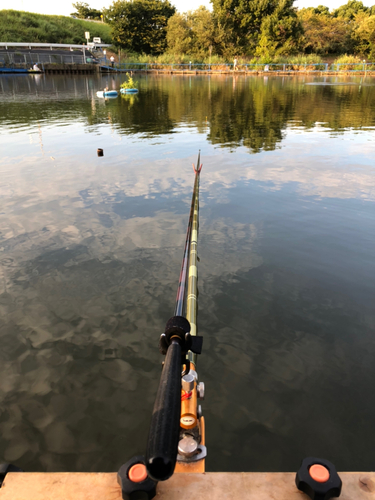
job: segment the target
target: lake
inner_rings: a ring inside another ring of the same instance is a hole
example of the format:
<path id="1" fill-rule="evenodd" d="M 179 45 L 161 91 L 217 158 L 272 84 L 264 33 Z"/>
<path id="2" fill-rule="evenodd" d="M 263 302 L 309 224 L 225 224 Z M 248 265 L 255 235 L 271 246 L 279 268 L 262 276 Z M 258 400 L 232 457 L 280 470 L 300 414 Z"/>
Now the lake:
<path id="1" fill-rule="evenodd" d="M 0 462 L 12 462 L 27 471 L 115 471 L 134 454 L 143 453 L 161 368 L 158 340 L 168 318 L 173 314 L 194 179 L 192 165 L 201 149 L 203 167 L 201 177 L 199 255 L 199 333 L 204 336 L 203 352 L 198 361 L 199 378 L 206 383 L 206 398 L 202 405 L 207 424 L 208 471 L 295 471 L 305 456 L 318 456 L 333 461 L 339 470 L 373 470 L 375 350 L 375 167 L 375 78 L 351 77 L 164 76 L 134 75 L 141 92 L 105 101 L 96 97 L 97 89 L 118 88 L 125 76 L 0 76 L 0 398 Z M 104 157 L 97 157 L 97 148 L 104 149 Z"/>

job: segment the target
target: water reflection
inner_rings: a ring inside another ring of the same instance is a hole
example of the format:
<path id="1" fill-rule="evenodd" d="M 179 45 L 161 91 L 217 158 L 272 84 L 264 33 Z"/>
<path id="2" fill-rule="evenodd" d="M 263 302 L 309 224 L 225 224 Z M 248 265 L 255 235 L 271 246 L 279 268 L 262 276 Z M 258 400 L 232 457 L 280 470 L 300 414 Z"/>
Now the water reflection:
<path id="1" fill-rule="evenodd" d="M 289 123 L 308 129 L 318 123 L 330 130 L 360 129 L 374 126 L 375 95 L 373 91 L 374 79 L 352 78 L 339 82 L 334 77 L 327 81 L 314 81 L 313 77 L 304 77 L 302 84 L 299 77 L 279 78 L 237 77 L 219 76 L 190 78 L 179 76 L 165 78 L 139 75 L 140 94 L 136 96 L 123 96 L 113 100 L 101 100 L 96 98 L 96 90 L 103 87 L 118 88 L 124 77 L 107 77 L 93 76 L 77 78 L 65 77 L 52 77 L 36 75 L 39 79 L 34 76 L 20 78 L 2 77 L 1 115 L 5 117 L 2 126 L 18 128 L 36 121 L 65 123 L 74 118 L 83 120 L 86 125 L 98 125 L 110 121 L 119 133 L 136 133 L 151 136 L 176 132 L 181 124 L 196 127 L 198 131 L 206 133 L 209 142 L 225 147 L 233 148 L 243 145 L 252 152 L 274 150 L 281 142 Z M 48 99 L 48 108 L 44 105 Z"/>
<path id="2" fill-rule="evenodd" d="M 295 470 L 303 456 L 316 454 L 332 459 L 340 469 L 371 469 L 374 406 L 370 397 L 374 378 L 374 245 L 375 241 L 373 149 L 375 92 L 367 85 L 305 85 L 315 79 L 140 77 L 140 94 L 107 102 L 95 98 L 96 89 L 120 83 L 96 77 L 41 77 L 38 81 L 31 77 L 2 77 L 1 111 L 0 256 L 0 398 L 0 456 L 28 470 L 115 471 L 130 455 L 143 451 L 160 368 L 157 338 L 173 308 L 193 179 L 190 163 L 196 159 L 196 150 L 201 146 L 204 164 L 201 182 L 200 267 L 200 331 L 206 337 L 199 371 L 208 388 L 204 407 L 208 425 L 208 470 Z M 96 158 L 96 147 L 104 147 L 104 158 Z"/>

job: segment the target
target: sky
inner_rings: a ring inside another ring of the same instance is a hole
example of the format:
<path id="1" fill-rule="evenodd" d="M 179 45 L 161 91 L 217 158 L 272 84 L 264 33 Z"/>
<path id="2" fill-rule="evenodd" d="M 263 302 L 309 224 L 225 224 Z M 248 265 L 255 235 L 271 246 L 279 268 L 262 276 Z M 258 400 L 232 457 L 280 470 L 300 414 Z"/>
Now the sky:
<path id="1" fill-rule="evenodd" d="M 52 2 L 49 0 L 11 0 L 0 0 L 0 9 L 8 9 L 21 10 L 45 14 L 68 15 L 74 11 L 71 0 L 60 0 L 57 2 Z M 345 0 L 295 0 L 295 6 L 299 8 L 322 5 L 328 6 L 332 10 L 348 2 Z M 189 10 L 194 10 L 201 5 L 210 6 L 209 0 L 180 0 L 170 0 L 176 7 L 178 11 L 183 12 Z M 111 0 L 82 0 L 87 2 L 92 7 L 100 10 L 102 7 L 107 7 L 114 2 Z M 364 5 L 370 6 L 375 4 L 375 0 L 363 0 Z"/>

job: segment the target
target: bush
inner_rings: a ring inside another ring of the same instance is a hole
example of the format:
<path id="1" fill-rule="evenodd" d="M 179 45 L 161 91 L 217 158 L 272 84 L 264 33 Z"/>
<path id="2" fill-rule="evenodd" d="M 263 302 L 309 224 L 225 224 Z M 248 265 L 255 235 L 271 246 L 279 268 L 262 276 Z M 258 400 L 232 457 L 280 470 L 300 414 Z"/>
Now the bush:
<path id="1" fill-rule="evenodd" d="M 339 64 L 340 66 L 340 70 L 359 70 L 363 69 L 363 61 L 359 56 L 349 55 L 345 54 L 334 61 L 334 64 Z"/>
<path id="2" fill-rule="evenodd" d="M 129 75 L 127 75 L 128 79 L 128 80 L 123 82 L 120 86 L 120 88 L 125 89 L 131 89 L 138 88 L 137 85 L 137 83 L 133 81 L 133 78 Z"/>
<path id="3" fill-rule="evenodd" d="M 287 58 L 281 58 L 280 57 L 279 62 L 286 62 L 294 64 L 302 65 L 307 64 L 307 65 L 316 64 L 322 63 L 322 58 L 320 55 L 310 54 L 300 54 L 295 56 Z"/>

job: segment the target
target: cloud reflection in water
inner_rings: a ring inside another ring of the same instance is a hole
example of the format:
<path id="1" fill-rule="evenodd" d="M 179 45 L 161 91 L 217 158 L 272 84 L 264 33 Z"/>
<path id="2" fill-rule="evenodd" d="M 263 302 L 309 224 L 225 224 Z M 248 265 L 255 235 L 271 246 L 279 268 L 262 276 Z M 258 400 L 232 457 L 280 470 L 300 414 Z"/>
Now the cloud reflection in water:
<path id="1" fill-rule="evenodd" d="M 234 89 L 230 79 L 196 79 L 190 92 L 184 80 L 142 79 L 139 99 L 131 105 L 124 101 L 105 103 L 91 99 L 97 80 L 56 78 L 54 98 L 48 82 L 39 82 L 38 104 L 29 105 L 9 97 L 0 103 L 6 118 L 1 127 L 7 142 L 1 164 L 0 263 L 1 358 L 0 389 L 3 402 L 0 418 L 2 459 L 22 465 L 26 470 L 116 470 L 127 457 L 144 449 L 160 366 L 156 339 L 172 312 L 187 221 L 193 177 L 190 165 L 200 145 L 204 161 L 201 189 L 199 325 L 206 340 L 199 368 L 209 391 L 204 406 L 208 422 L 209 470 L 294 470 L 304 454 L 326 455 L 341 469 L 368 469 L 371 458 L 368 446 L 375 409 L 368 395 L 372 391 L 374 342 L 372 337 L 374 285 L 374 221 L 373 120 L 353 87 L 307 89 L 298 81 L 239 79 Z M 27 93 L 18 79 L 13 89 L 19 98 Z M 94 156 L 99 143 L 106 150 L 103 159 Z"/>

